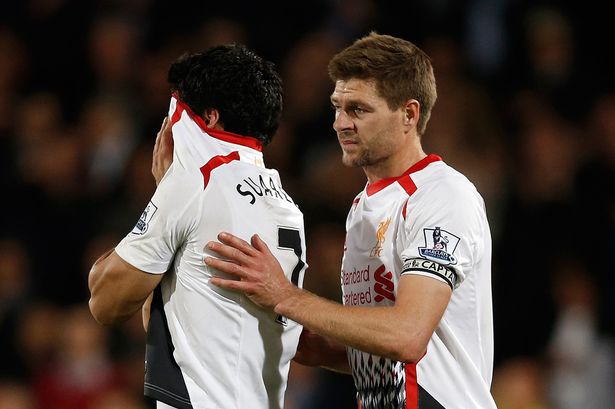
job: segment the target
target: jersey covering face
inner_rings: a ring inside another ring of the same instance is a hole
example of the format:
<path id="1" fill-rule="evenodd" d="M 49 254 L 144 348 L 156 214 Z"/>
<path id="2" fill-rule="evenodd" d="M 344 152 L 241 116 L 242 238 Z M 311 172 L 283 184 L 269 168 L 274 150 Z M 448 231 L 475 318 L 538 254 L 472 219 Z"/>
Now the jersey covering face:
<path id="1" fill-rule="evenodd" d="M 400 281 L 404 275 L 415 274 L 444 282 L 453 289 L 452 297 L 442 319 L 428 344 L 426 353 L 417 364 L 406 364 L 349 348 L 347 350 L 361 408 L 427 409 L 438 408 L 456 409 L 479 408 L 496 408 L 490 393 L 493 359 L 493 341 L 491 291 L 491 239 L 482 198 L 471 183 L 462 175 L 447 165 L 437 155 L 430 155 L 413 166 L 400 177 L 382 180 L 370 185 L 355 198 L 347 219 L 347 234 L 341 276 L 344 305 L 369 306 L 394 306 Z"/>
<path id="2" fill-rule="evenodd" d="M 277 171 L 265 168 L 259 142 L 255 139 L 211 129 L 182 102 L 174 96 L 171 100 L 169 114 L 171 119 L 174 142 L 173 161 L 135 227 L 116 248 L 118 255 L 135 267 L 148 273 L 165 275 L 154 294 L 146 351 L 145 394 L 176 408 L 282 408 L 290 362 L 295 353 L 302 327 L 294 322 L 258 307 L 243 295 L 211 285 L 209 279 L 215 276 L 228 277 L 204 264 L 204 256 L 217 256 L 204 247 L 222 231 L 230 232 L 248 241 L 255 232 L 266 242 L 294 284 L 302 286 L 306 254 L 303 215 L 283 189 Z"/>

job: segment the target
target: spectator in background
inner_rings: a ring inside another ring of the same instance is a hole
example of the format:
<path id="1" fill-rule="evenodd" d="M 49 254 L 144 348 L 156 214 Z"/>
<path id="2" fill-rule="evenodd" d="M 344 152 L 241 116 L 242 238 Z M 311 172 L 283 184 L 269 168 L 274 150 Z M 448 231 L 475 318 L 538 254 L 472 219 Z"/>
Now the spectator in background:
<path id="1" fill-rule="evenodd" d="M 9 381 L 0 381 L 0 409 L 41 409 L 37 406 L 30 387 L 25 383 Z"/>
<path id="2" fill-rule="evenodd" d="M 588 229 L 598 229 L 603 236 L 604 254 L 615 254 L 615 184 L 615 91 L 610 91 L 596 98 L 592 105 L 587 122 L 587 141 L 583 142 L 582 161 L 575 175 L 575 185 L 574 204 L 575 212 L 584 216 L 575 220 L 575 230 L 581 233 L 577 236 L 577 246 L 581 249 L 587 249 L 588 244 L 587 239 Z M 600 330 L 615 338 L 615 268 L 609 257 L 597 257 L 590 251 L 584 251 L 582 258 L 590 274 L 594 279 L 599 301 L 597 312 Z"/>
<path id="3" fill-rule="evenodd" d="M 595 279 L 589 274 L 581 260 L 568 256 L 558 260 L 552 276 L 552 287 L 557 307 L 556 321 L 548 344 L 547 355 L 550 365 L 548 377 L 549 397 L 554 409 L 611 409 L 615 400 L 615 345 L 612 339 L 606 336 L 599 326 L 598 308 L 600 301 Z"/>
<path id="4" fill-rule="evenodd" d="M 546 101 L 543 95 L 536 92 L 519 91 L 513 100 L 514 114 L 517 118 L 515 131 L 510 138 L 515 140 L 514 149 L 509 151 L 510 160 L 517 167 L 509 171 L 509 187 L 502 215 L 504 221 L 497 250 L 500 274 L 494 277 L 494 294 L 496 317 L 496 335 L 499 340 L 500 358 L 507 359 L 517 355 L 537 357 L 544 353 L 554 318 L 554 306 L 550 292 L 549 276 L 555 258 L 573 248 L 578 233 L 574 227 L 572 199 L 574 195 L 574 176 L 581 158 L 576 128 L 558 114 Z M 517 337 L 519 327 L 525 328 L 532 337 Z M 518 249 L 527 249 L 522 258 L 518 256 Z"/>
<path id="5" fill-rule="evenodd" d="M 19 240 L 8 238 L 0 241 L 0 334 L 3 334 L 0 338 L 0 378 L 27 379 L 28 374 L 24 358 L 20 351 L 20 343 L 18 337 L 18 330 L 22 316 L 28 305 L 31 295 L 31 275 L 29 259 L 24 246 Z"/>
<path id="6" fill-rule="evenodd" d="M 78 305 L 67 310 L 63 315 L 59 316 L 56 324 L 58 328 L 53 357 L 46 365 L 42 365 L 35 375 L 34 393 L 41 408 L 50 409 L 69 409 L 88 408 L 97 400 L 122 384 L 119 374 L 108 354 L 106 339 L 108 335 L 105 330 L 93 321 L 85 305 Z"/>
<path id="7" fill-rule="evenodd" d="M 498 409 L 557 409 L 549 404 L 547 392 L 547 381 L 544 367 L 540 361 L 532 358 L 517 357 L 515 358 L 507 359 L 498 366 L 494 374 L 493 387 L 493 394 L 496 401 Z"/>

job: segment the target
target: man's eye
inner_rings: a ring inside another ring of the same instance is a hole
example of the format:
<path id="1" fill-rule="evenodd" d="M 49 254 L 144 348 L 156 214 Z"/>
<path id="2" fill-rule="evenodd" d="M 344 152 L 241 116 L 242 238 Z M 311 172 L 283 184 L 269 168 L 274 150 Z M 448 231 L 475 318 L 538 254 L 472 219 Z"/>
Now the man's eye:
<path id="1" fill-rule="evenodd" d="M 355 114 L 361 114 L 365 112 L 364 108 L 356 107 L 352 109 Z"/>

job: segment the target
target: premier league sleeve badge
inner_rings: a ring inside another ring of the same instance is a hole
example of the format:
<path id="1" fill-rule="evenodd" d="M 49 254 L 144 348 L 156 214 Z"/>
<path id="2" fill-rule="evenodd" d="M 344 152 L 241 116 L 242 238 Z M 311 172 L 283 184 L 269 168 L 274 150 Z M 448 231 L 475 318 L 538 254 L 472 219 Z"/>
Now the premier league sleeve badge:
<path id="1" fill-rule="evenodd" d="M 461 238 L 439 227 L 434 228 L 427 228 L 423 229 L 425 243 L 425 247 L 419 247 L 418 249 L 421 256 L 429 260 L 445 265 L 455 265 L 457 261 L 456 257 L 453 255 Z"/>

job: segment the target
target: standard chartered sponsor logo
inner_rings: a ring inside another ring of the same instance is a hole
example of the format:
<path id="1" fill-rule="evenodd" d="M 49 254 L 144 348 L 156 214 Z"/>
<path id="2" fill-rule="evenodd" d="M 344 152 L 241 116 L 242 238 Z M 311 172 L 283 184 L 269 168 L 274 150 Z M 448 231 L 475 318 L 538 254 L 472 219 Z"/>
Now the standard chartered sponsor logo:
<path id="1" fill-rule="evenodd" d="M 386 270 L 385 264 L 382 264 L 374 271 L 373 276 L 375 282 L 372 286 L 372 281 L 371 264 L 364 268 L 355 268 L 351 271 L 342 270 L 341 279 L 343 290 L 343 301 L 345 305 L 356 305 L 371 304 L 373 299 L 376 304 L 385 300 L 395 301 L 395 284 L 392 273 Z M 372 297 L 373 291 L 376 294 Z"/>
<path id="2" fill-rule="evenodd" d="M 370 282 L 370 267 L 369 265 L 364 269 L 359 269 L 355 268 L 351 271 L 346 271 L 342 269 L 342 284 L 344 285 L 355 284 L 363 282 Z"/>

